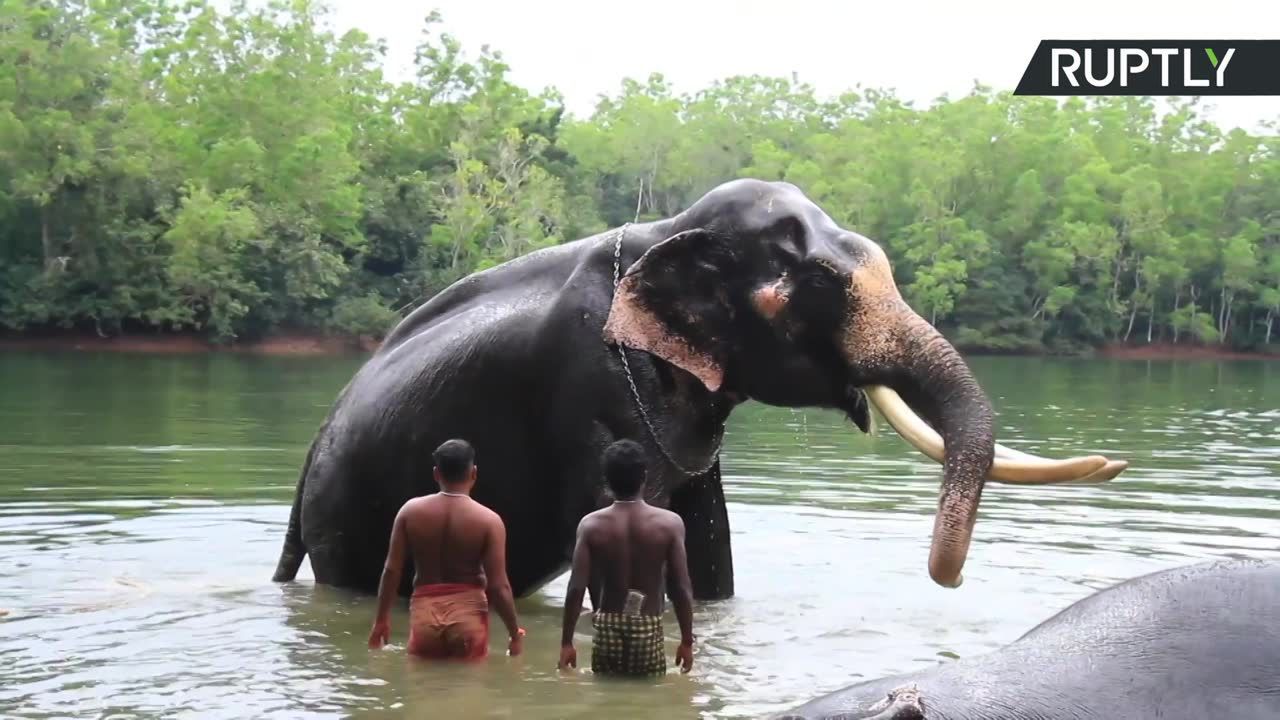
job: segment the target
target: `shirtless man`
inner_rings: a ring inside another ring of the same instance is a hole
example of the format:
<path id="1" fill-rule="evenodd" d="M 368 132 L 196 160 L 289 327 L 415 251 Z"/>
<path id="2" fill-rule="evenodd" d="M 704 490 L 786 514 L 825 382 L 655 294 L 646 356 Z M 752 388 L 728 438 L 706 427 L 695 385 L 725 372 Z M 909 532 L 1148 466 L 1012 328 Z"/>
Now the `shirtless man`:
<path id="1" fill-rule="evenodd" d="M 476 660 L 488 655 L 489 605 L 493 604 L 510 634 L 509 654 L 515 656 L 521 654 L 524 631 L 518 627 L 513 595 L 505 567 L 506 528 L 498 515 L 469 497 L 477 476 L 473 448 L 466 441 L 454 439 L 443 443 L 433 454 L 435 466 L 432 474 L 441 492 L 407 501 L 394 519 L 390 545 L 379 589 L 377 614 L 369 639 L 370 648 L 380 648 L 389 638 L 389 609 L 399 587 L 406 548 L 411 552 L 415 565 L 414 590 L 410 603 L 411 625 L 407 652 L 427 658 Z"/>
<path id="2" fill-rule="evenodd" d="M 599 674 L 640 676 L 666 674 L 662 620 L 664 584 L 672 601 L 682 636 L 675 660 L 685 674 L 692 667 L 692 596 L 684 544 L 685 534 L 684 524 L 677 514 L 647 504 L 642 497 L 646 464 L 643 448 L 631 440 L 620 440 L 607 448 L 603 457 L 607 484 L 615 499 L 611 506 L 586 515 L 579 524 L 564 612 L 559 669 L 578 666 L 573 636 L 587 586 L 595 579 L 603 583 L 601 603 L 591 618 L 595 633 L 592 652 L 592 671 Z M 644 593 L 644 601 L 632 612 L 626 612 L 628 593 L 632 589 Z"/>

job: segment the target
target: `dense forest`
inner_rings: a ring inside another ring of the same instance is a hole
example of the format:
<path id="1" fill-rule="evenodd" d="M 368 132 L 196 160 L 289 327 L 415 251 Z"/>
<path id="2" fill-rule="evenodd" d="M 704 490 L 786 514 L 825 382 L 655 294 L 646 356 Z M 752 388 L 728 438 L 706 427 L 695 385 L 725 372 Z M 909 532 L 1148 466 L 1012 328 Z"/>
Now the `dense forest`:
<path id="1" fill-rule="evenodd" d="M 323 7 L 303 0 L 221 12 L 205 0 L 10 0 L 0 4 L 0 327 L 11 333 L 67 328 L 101 334 L 194 331 L 223 342 L 289 331 L 378 334 L 423 299 L 471 271 L 627 221 L 673 215 L 720 181 L 745 175 L 794 182 L 842 224 L 883 244 L 907 301 L 964 348 L 998 351 L 1070 351 L 1110 343 L 1198 343 L 1258 351 L 1280 333 L 1280 135 L 1219 130 L 1185 100 L 1160 113 L 1151 98 L 1054 99 L 1019 97 L 982 87 L 919 109 L 884 91 L 860 90 L 825 99 L 795 78 L 733 77 L 689 95 L 675 93 L 661 76 L 626 81 L 587 118 L 566 117 L 555 91 L 533 92 L 512 83 L 499 53 L 467 54 L 432 15 L 426 21 L 411 81 L 394 83 L 383 75 L 384 46 L 359 32 L 332 33 Z"/>

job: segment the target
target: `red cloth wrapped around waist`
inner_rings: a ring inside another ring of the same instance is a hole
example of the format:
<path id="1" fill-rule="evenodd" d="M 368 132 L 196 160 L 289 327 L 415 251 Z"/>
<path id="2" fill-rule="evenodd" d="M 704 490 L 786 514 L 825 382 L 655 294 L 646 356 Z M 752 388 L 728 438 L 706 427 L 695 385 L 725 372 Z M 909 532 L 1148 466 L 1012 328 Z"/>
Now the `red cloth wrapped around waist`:
<path id="1" fill-rule="evenodd" d="M 479 659 L 487 655 L 489 623 L 487 596 L 483 587 L 475 584 L 451 583 L 436 583 L 417 587 L 410 602 L 410 633 L 408 650 L 411 654 L 439 658 Z"/>
<path id="2" fill-rule="evenodd" d="M 485 590 L 484 586 L 471 583 L 437 583 L 418 586 L 414 589 L 412 597 L 438 597 L 455 594 L 466 593 L 470 591 L 478 591 L 482 592 Z"/>

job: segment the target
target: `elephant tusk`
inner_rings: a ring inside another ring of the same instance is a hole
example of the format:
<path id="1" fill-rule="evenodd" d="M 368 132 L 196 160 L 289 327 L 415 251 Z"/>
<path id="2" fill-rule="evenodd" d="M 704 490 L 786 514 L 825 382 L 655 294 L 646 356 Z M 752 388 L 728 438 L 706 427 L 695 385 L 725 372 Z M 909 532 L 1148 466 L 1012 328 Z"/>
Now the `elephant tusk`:
<path id="1" fill-rule="evenodd" d="M 1129 465 L 1124 461 L 1113 461 L 1101 455 L 1080 456 L 1063 460 L 1055 460 L 1015 450 L 996 443 L 995 456 L 987 476 L 990 481 L 1012 484 L 1053 484 L 1062 483 L 1085 484 L 1101 483 L 1114 478 Z M 939 464 L 945 461 L 945 445 L 943 438 L 910 408 L 894 390 L 885 386 L 873 385 L 864 388 L 867 397 L 891 425 L 908 443 Z"/>
<path id="2" fill-rule="evenodd" d="M 1100 469 L 1086 476 L 1075 480 L 1062 481 L 1066 484 L 1096 484 L 1108 481 L 1116 477 L 1128 467 L 1128 462 L 1121 460 L 1112 460 L 1108 459 L 1106 464 Z M 995 448 L 996 457 L 1001 457 L 1013 460 L 1047 460 L 1039 456 L 1030 454 L 996 443 Z"/>
<path id="3" fill-rule="evenodd" d="M 1074 480 L 1068 481 L 1063 481 L 1067 484 L 1097 484 L 1105 482 L 1115 478 L 1128 467 L 1128 462 L 1121 460 L 1108 460 L 1104 467 L 1094 472 L 1087 476 Z"/>
<path id="4" fill-rule="evenodd" d="M 1103 467 L 1085 476 L 1076 479 L 1060 481 L 1064 484 L 1098 484 L 1115 478 L 1128 467 L 1128 462 L 1121 460 L 1108 460 Z M 1043 457 L 1027 453 L 995 443 L 995 457 L 1013 460 L 1044 461 L 1054 462 Z"/>

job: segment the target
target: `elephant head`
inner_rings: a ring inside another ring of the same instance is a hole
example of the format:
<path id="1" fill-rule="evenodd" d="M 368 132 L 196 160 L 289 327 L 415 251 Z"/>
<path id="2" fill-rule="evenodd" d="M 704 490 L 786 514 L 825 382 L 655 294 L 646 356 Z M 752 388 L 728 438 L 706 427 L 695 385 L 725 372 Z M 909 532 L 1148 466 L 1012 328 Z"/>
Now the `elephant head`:
<path id="1" fill-rule="evenodd" d="M 985 481 L 1040 483 L 1108 480 L 1126 467 L 1098 455 L 1059 461 L 1023 454 L 995 444 L 993 407 L 957 350 L 903 300 L 895 284 L 887 257 L 876 243 L 837 224 L 793 185 L 740 179 L 717 187 L 663 227 L 669 237 L 648 249 L 625 273 L 616 291 L 604 331 L 606 340 L 648 352 L 696 377 L 710 391 L 731 393 L 774 405 L 831 407 L 843 410 L 865 431 L 869 420 L 864 394 L 904 438 L 944 467 L 929 561 L 930 576 L 941 586 L 958 587 Z"/>

